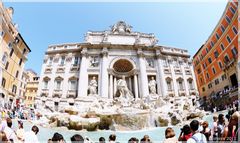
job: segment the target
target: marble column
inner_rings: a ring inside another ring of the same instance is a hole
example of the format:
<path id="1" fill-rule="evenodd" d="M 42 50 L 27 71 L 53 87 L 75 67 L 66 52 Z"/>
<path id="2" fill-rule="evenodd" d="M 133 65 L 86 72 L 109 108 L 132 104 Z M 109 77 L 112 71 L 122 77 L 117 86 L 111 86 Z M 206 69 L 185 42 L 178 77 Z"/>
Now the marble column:
<path id="1" fill-rule="evenodd" d="M 109 90 L 109 98 L 112 99 L 113 97 L 113 75 L 110 75 L 110 79 Z"/>
<path id="2" fill-rule="evenodd" d="M 134 78 L 134 86 L 135 98 L 139 98 L 138 93 L 138 86 L 137 75 L 135 73 Z"/>
<path id="3" fill-rule="evenodd" d="M 161 96 L 167 96 L 167 89 L 166 80 L 164 78 L 164 74 L 163 67 L 164 67 L 161 62 L 161 55 L 162 57 L 160 50 L 158 50 L 156 51 L 157 59 L 157 69 L 158 73 L 156 78 L 158 79 L 155 81 L 159 81 L 157 83 L 158 92 L 160 93 L 157 93 Z"/>
<path id="4" fill-rule="evenodd" d="M 114 81 L 113 86 L 114 90 L 113 88 L 113 99 L 117 91 L 117 81 L 116 77 L 114 77 Z"/>
<path id="5" fill-rule="evenodd" d="M 139 58 L 140 74 L 140 86 L 141 88 L 140 97 L 143 98 L 147 97 L 149 95 L 148 82 L 146 70 L 146 63 L 144 58 L 144 54 L 142 50 L 143 49 L 138 49 L 137 53 Z"/>
<path id="6" fill-rule="evenodd" d="M 79 78 L 78 85 L 78 97 L 85 96 L 87 96 L 88 84 L 88 75 L 87 71 L 88 65 L 87 52 L 87 48 L 83 48 L 81 52 L 82 56 L 80 68 Z"/>
<path id="7" fill-rule="evenodd" d="M 131 77 L 128 78 L 129 82 L 129 88 L 131 92 L 132 90 L 132 82 Z"/>
<path id="8" fill-rule="evenodd" d="M 99 94 L 103 97 L 108 98 L 108 85 L 109 87 L 108 80 L 109 82 L 108 75 L 108 70 L 107 72 L 108 64 L 108 49 L 104 47 L 102 51 L 102 60 L 100 74 L 101 72 L 101 88 L 100 86 L 101 90 L 100 89 L 101 93 L 100 91 L 101 94 Z"/>

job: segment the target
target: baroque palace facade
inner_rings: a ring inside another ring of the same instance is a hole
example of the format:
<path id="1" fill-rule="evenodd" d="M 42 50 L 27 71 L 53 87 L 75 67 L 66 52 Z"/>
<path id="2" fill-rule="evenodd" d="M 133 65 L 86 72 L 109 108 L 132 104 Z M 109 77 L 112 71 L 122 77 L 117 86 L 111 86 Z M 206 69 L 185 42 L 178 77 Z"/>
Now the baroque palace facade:
<path id="1" fill-rule="evenodd" d="M 212 97 L 217 98 L 221 96 L 235 96 L 237 100 L 237 93 L 238 81 L 238 72 L 237 65 L 239 57 L 238 53 L 239 49 L 238 42 L 238 2 L 228 2 L 228 3 L 217 25 L 209 37 L 206 42 L 196 53 L 193 58 L 193 62 L 196 78 L 200 96 L 204 97 L 207 99 L 211 99 Z"/>
<path id="2" fill-rule="evenodd" d="M 49 46 L 45 54 L 40 77 L 38 96 L 44 104 L 51 106 L 58 106 L 71 105 L 81 101 L 90 96 L 97 96 L 106 99 L 112 99 L 116 97 L 118 92 L 119 79 L 124 79 L 133 98 L 139 98 L 143 99 L 152 96 L 165 97 L 198 95 L 193 67 L 187 50 L 162 46 L 157 45 L 157 40 L 153 34 L 148 34 L 137 32 L 133 32 L 130 25 L 128 25 L 123 21 L 119 21 L 109 30 L 98 32 L 87 32 L 85 38 L 85 42 L 81 43 L 60 44 Z"/>
<path id="3" fill-rule="evenodd" d="M 14 12 L 13 7 L 7 8 L 4 7 L 2 2 L 0 2 L 0 23 L 1 21 L 0 30 L 0 55 L 1 59 L 0 66 L 0 84 L 1 82 L 0 89 L 0 102 L 1 106 L 2 104 L 9 103 L 9 105 L 15 105 L 19 103 L 23 98 L 23 94 L 24 90 L 22 89 L 25 75 L 24 74 L 24 67 L 25 63 L 27 60 L 27 56 L 29 52 L 31 52 L 30 48 L 28 46 L 21 35 L 18 31 L 17 26 L 18 25 L 14 24 L 13 25 L 12 16 Z"/>

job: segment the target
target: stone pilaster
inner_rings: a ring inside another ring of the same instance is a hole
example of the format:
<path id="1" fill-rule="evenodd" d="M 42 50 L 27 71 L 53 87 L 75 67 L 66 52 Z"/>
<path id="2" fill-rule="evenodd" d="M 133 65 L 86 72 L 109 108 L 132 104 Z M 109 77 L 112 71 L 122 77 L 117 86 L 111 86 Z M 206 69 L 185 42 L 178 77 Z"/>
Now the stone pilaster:
<path id="1" fill-rule="evenodd" d="M 112 99 L 113 97 L 113 76 L 114 75 L 110 74 L 110 78 L 109 81 L 110 79 L 109 88 L 109 98 Z"/>
<path id="2" fill-rule="evenodd" d="M 78 85 L 78 97 L 83 96 L 87 96 L 88 84 L 88 75 L 87 71 L 88 67 L 88 59 L 87 48 L 83 48 L 81 52 L 82 56 L 80 68 L 79 78 Z"/>
<path id="3" fill-rule="evenodd" d="M 183 74 L 183 78 L 185 90 L 186 95 L 189 96 L 189 90 L 187 78 L 184 66 L 182 65 L 180 65 L 181 70 Z"/>
<path id="4" fill-rule="evenodd" d="M 175 71 L 173 66 L 174 65 L 170 64 L 171 76 L 172 76 L 173 84 L 173 88 L 175 96 L 176 96 L 180 95 L 178 93 L 178 85 L 176 79 Z M 170 58 L 170 60 L 171 60 L 171 59 Z"/>
<path id="5" fill-rule="evenodd" d="M 158 50 L 156 51 L 157 59 L 157 69 L 158 73 L 156 79 L 157 77 L 157 86 L 158 94 L 161 96 L 167 96 L 167 87 L 166 82 L 164 78 L 164 73 L 163 66 L 161 62 L 161 55 L 162 57 L 160 50 Z"/>

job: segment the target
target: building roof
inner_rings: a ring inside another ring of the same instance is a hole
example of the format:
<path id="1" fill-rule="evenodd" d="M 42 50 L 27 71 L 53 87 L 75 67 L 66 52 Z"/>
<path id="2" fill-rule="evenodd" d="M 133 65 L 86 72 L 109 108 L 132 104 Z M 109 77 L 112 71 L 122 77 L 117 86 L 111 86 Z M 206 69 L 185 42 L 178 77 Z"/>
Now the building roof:
<path id="1" fill-rule="evenodd" d="M 221 24 L 222 20 L 223 19 L 224 19 L 225 14 L 227 11 L 228 7 L 229 7 L 231 2 L 228 2 L 223 13 L 222 14 L 222 15 L 219 20 L 216 26 L 213 30 L 212 32 L 205 42 L 198 50 L 194 55 L 193 58 L 195 58 L 204 46 L 212 36 L 219 26 Z"/>
<path id="2" fill-rule="evenodd" d="M 19 32 L 18 34 L 19 36 L 28 49 L 29 51 L 30 53 L 31 51 L 31 50 L 23 38 Z"/>

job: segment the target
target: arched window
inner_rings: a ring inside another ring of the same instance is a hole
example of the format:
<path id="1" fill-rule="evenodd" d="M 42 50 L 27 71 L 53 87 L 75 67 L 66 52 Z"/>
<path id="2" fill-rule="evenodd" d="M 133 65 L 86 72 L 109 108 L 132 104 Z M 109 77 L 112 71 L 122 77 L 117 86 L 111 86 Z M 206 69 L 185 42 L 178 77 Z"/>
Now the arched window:
<path id="1" fill-rule="evenodd" d="M 48 77 L 44 77 L 43 80 L 43 89 L 48 89 L 48 84 L 50 80 L 50 78 Z"/>
<path id="2" fill-rule="evenodd" d="M 166 81 L 168 91 L 172 91 L 173 89 L 172 84 L 172 80 L 169 76 L 168 78 L 167 76 Z"/>
<path id="3" fill-rule="evenodd" d="M 180 90 L 184 90 L 184 82 L 182 78 L 178 78 L 177 80 L 178 86 L 179 91 Z"/>
<path id="4" fill-rule="evenodd" d="M 190 78 L 188 80 L 188 86 L 190 90 L 193 90 L 194 88 L 193 84 L 193 80 L 194 79 Z"/>
<path id="5" fill-rule="evenodd" d="M 59 76 L 60 77 L 56 77 L 55 80 L 55 89 L 57 90 L 61 90 L 62 86 L 62 82 L 63 78 Z"/>
<path id="6" fill-rule="evenodd" d="M 70 78 L 69 79 L 69 90 L 77 90 L 77 81 L 78 81 L 76 77 L 72 77 Z"/>

